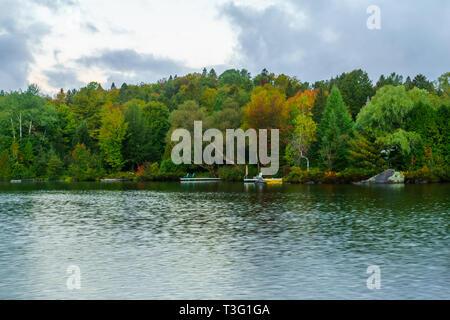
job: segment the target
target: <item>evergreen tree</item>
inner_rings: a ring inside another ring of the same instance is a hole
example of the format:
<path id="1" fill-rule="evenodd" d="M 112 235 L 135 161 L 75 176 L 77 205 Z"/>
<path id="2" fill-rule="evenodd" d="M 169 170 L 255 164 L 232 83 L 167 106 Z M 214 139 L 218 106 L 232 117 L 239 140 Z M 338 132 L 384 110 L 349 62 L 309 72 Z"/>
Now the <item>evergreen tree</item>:
<path id="1" fill-rule="evenodd" d="M 319 151 L 327 166 L 327 170 L 340 170 L 345 168 L 346 164 L 346 159 L 348 147 L 347 142 L 353 132 L 354 124 L 348 110 L 345 105 L 339 90 L 337 87 L 333 87 L 327 100 L 327 104 L 323 113 L 322 118 L 318 126 L 317 134 L 319 142 Z"/>
<path id="2" fill-rule="evenodd" d="M 354 138 L 350 139 L 348 143 L 350 148 L 348 152 L 349 163 L 352 168 L 372 169 L 376 169 L 378 170 L 383 168 L 385 164 L 384 160 L 381 153 L 383 147 L 381 143 L 376 141 L 372 141 L 365 137 L 361 134 L 356 131 L 354 133 Z"/>
<path id="3" fill-rule="evenodd" d="M 313 108 L 312 109 L 313 119 L 316 123 L 320 123 L 320 121 L 322 117 L 323 110 L 325 109 L 327 101 L 328 93 L 323 87 L 320 87 L 316 89 L 317 93 L 316 99 L 315 99 Z"/>
<path id="4" fill-rule="evenodd" d="M 366 72 L 360 69 L 358 69 L 344 75 L 340 77 L 339 82 L 339 88 L 341 92 L 343 100 L 350 110 L 353 119 L 355 119 L 359 111 L 366 101 L 367 97 L 371 97 L 374 93 L 372 86 L 372 83 Z"/>

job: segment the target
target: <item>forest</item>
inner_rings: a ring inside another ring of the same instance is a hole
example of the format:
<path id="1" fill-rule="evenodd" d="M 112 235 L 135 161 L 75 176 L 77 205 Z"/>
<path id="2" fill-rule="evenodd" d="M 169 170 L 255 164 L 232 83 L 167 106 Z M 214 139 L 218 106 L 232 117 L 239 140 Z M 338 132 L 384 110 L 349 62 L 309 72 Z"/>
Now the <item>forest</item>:
<path id="1" fill-rule="evenodd" d="M 203 129 L 214 128 L 221 130 L 229 128 L 280 129 L 280 169 L 278 175 L 291 182 L 347 183 L 364 179 L 389 167 L 402 171 L 409 182 L 449 182 L 449 169 L 450 72 L 443 74 L 433 81 L 420 74 L 410 78 L 394 73 L 380 76 L 374 84 L 365 71 L 357 69 L 326 80 L 310 83 L 282 74 L 276 75 L 264 69 L 253 78 L 247 70 L 229 69 L 218 76 L 213 68 L 202 72 L 164 78 L 155 83 L 123 84 L 118 88 L 113 82 L 109 90 L 94 81 L 79 89 L 62 90 L 53 97 L 42 94 L 36 85 L 30 85 L 26 91 L 0 92 L 0 180 L 23 179 L 76 181 L 95 181 L 105 177 L 134 179 L 139 181 L 158 180 L 175 180 L 187 173 L 194 173 L 198 176 L 222 177 L 227 180 L 241 180 L 246 169 L 236 165 L 176 165 L 172 163 L 170 135 L 174 129 L 185 128 L 192 131 L 194 120 L 203 120 Z M 250 166 L 250 175 L 257 172 L 257 166 Z"/>

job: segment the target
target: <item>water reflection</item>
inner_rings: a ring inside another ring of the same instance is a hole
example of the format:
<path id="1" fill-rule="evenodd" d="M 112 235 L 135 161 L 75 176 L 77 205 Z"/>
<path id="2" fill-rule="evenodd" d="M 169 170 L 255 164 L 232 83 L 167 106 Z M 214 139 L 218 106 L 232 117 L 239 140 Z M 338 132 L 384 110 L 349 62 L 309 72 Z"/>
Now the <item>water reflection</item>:
<path id="1" fill-rule="evenodd" d="M 190 184 L 168 183 L 59 183 L 41 184 L 0 185 L 0 298 L 90 298 L 160 299 L 164 298 L 193 299 L 249 298 L 256 299 L 347 298 L 449 298 L 449 216 L 448 185 L 363 186 L 341 185 L 279 185 L 259 186 L 236 183 L 212 183 Z M 67 267 L 71 264 L 79 265 L 82 273 L 82 289 L 69 292 L 65 285 Z M 375 291 L 366 289 L 366 267 L 373 264 L 380 265 L 382 272 L 382 289 Z"/>

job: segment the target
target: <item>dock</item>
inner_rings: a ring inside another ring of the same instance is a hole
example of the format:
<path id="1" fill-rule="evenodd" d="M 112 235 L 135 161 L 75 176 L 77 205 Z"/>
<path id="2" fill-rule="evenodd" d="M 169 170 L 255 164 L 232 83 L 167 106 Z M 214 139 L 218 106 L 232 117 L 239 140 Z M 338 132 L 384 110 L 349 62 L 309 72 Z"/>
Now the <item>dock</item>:
<path id="1" fill-rule="evenodd" d="M 180 178 L 180 182 L 218 182 L 224 180 L 221 178 Z"/>
<path id="2" fill-rule="evenodd" d="M 264 181 L 269 184 L 279 184 L 283 183 L 282 178 L 264 178 Z M 244 183 L 256 183 L 258 179 L 252 178 L 246 178 L 245 180 L 244 178 Z"/>

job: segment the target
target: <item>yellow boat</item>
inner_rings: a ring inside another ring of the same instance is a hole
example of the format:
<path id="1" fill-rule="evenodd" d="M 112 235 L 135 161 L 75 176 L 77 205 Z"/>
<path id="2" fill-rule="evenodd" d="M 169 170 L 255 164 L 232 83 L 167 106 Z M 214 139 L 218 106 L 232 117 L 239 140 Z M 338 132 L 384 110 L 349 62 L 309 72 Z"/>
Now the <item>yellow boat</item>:
<path id="1" fill-rule="evenodd" d="M 266 184 L 279 184 L 283 183 L 282 178 L 267 178 L 263 179 L 268 183 Z"/>

